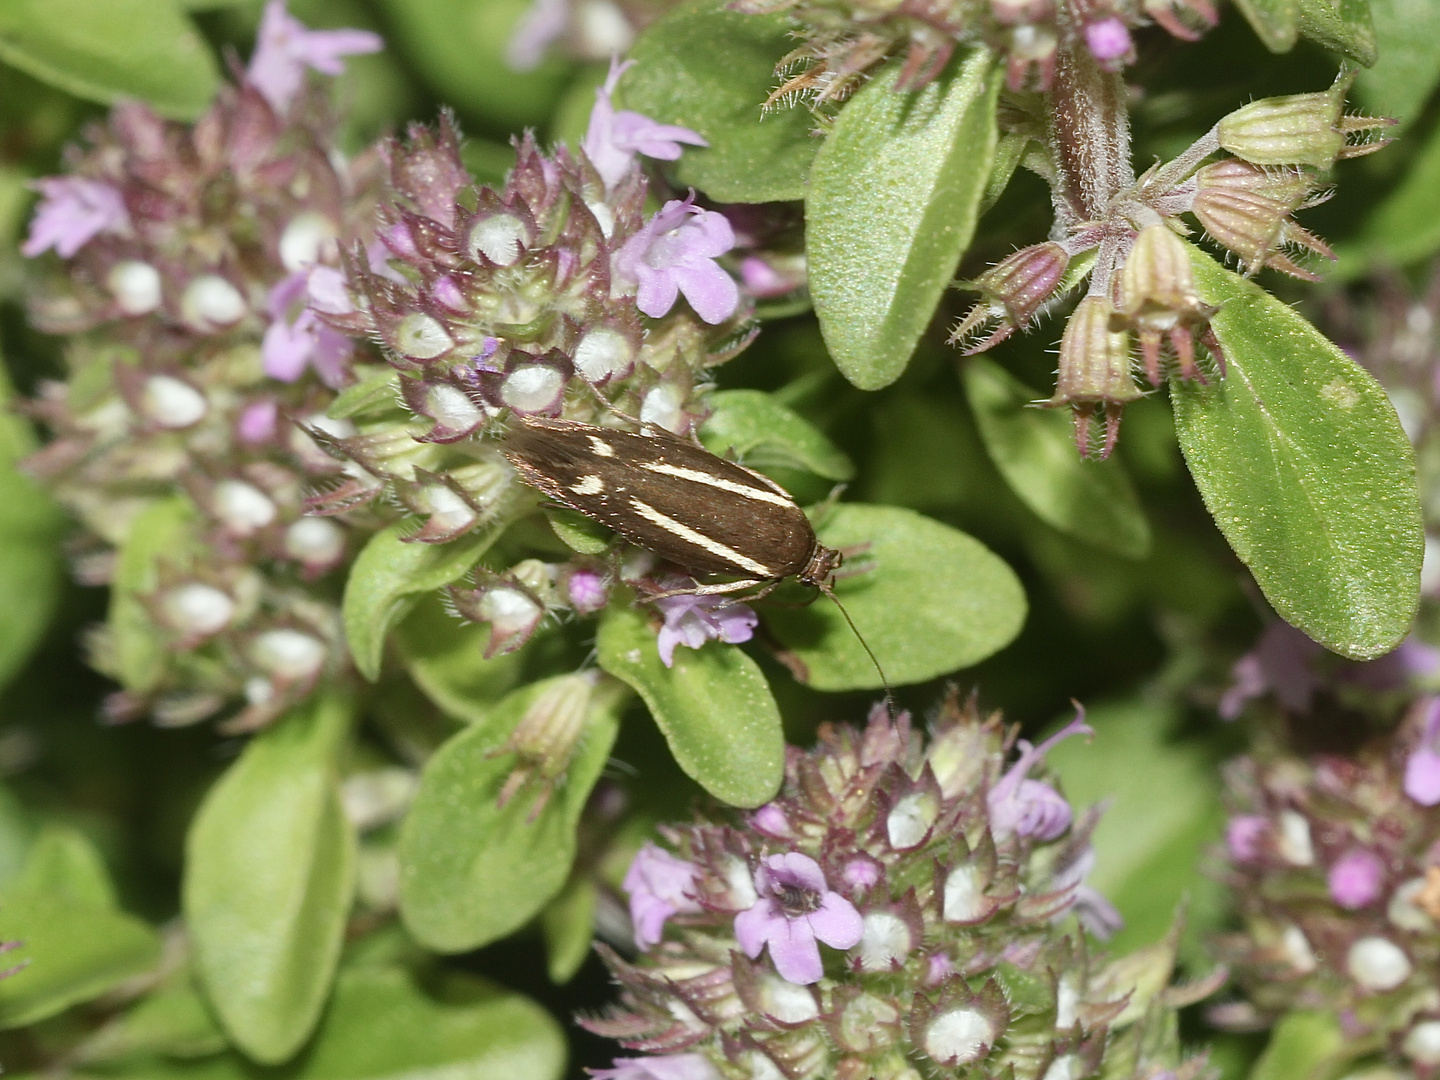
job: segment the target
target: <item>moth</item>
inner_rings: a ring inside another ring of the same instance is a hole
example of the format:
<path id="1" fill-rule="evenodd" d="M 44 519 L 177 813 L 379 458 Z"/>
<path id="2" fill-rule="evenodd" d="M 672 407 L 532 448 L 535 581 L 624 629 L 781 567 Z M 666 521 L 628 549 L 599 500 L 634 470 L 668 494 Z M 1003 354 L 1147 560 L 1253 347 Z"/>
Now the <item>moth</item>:
<path id="1" fill-rule="evenodd" d="M 638 434 L 576 421 L 518 417 L 503 450 L 522 480 L 557 502 L 608 527 L 633 544 L 697 573 L 731 575 L 739 580 L 696 587 L 686 592 L 715 595 L 759 587 L 763 596 L 789 576 L 829 594 L 831 577 L 843 561 L 843 553 L 820 543 L 806 515 L 783 488 L 765 476 L 655 427 Z"/>

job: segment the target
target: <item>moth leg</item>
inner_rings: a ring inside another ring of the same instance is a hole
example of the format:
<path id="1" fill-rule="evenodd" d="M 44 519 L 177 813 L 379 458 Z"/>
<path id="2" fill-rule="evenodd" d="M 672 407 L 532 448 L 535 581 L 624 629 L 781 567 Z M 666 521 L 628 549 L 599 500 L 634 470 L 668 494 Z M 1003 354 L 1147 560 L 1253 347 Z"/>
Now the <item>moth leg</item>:
<path id="1" fill-rule="evenodd" d="M 690 588 L 675 589 L 656 593 L 646 593 L 640 598 L 647 602 L 682 595 L 722 595 L 760 586 L 770 586 L 756 595 L 759 596 L 767 595 L 779 583 L 767 579 L 743 579 L 738 581 L 708 585 L 696 585 Z"/>

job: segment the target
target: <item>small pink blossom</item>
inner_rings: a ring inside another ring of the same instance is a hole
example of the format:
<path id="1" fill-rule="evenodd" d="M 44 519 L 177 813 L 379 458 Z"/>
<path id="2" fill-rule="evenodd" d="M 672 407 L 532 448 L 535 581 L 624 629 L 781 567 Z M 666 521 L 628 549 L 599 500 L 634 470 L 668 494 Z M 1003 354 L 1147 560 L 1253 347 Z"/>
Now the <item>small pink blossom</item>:
<path id="1" fill-rule="evenodd" d="M 1133 42 L 1128 29 L 1120 19 L 1112 16 L 1087 24 L 1084 29 L 1087 48 L 1103 68 L 1116 69 L 1128 61 L 1134 52 Z"/>
<path id="2" fill-rule="evenodd" d="M 603 608 L 608 601 L 608 593 L 603 576 L 593 570 L 581 568 L 573 571 L 566 578 L 566 592 L 572 607 L 581 614 L 591 614 Z"/>
<path id="3" fill-rule="evenodd" d="M 611 1069 L 589 1070 L 591 1076 L 597 1080 L 721 1080 L 719 1072 L 704 1055 L 691 1053 L 659 1055 L 643 1058 L 616 1058 Z"/>
<path id="4" fill-rule="evenodd" d="M 124 233 L 130 229 L 130 220 L 121 191 L 107 182 L 74 176 L 41 177 L 33 185 L 42 194 L 27 239 L 21 247 L 22 255 L 33 258 L 52 248 L 63 258 L 70 258 L 94 237 L 103 233 Z"/>
<path id="5" fill-rule="evenodd" d="M 773 802 L 763 805 L 750 815 L 750 823 L 753 828 L 774 837 L 791 837 L 791 828 L 783 810 Z"/>
<path id="6" fill-rule="evenodd" d="M 342 56 L 377 52 L 384 47 L 382 39 L 374 33 L 357 29 L 311 30 L 287 13 L 285 0 L 269 0 L 264 10 L 256 47 L 247 70 L 249 80 L 279 114 L 285 112 L 302 87 L 305 67 L 311 68 L 325 75 L 336 76 L 343 72 Z"/>
<path id="7" fill-rule="evenodd" d="M 1424 705 L 1425 717 L 1420 743 L 1409 755 L 1406 762 L 1403 784 L 1404 792 L 1418 804 L 1429 807 L 1440 805 L 1440 698 L 1427 698 Z"/>
<path id="8" fill-rule="evenodd" d="M 1226 828 L 1226 846 L 1231 858 L 1238 862 L 1252 862 L 1259 858 L 1264 840 L 1269 830 L 1269 822 L 1265 817 L 1258 815 L 1237 815 L 1228 822 Z"/>
<path id="9" fill-rule="evenodd" d="M 657 318 L 667 314 L 682 293 L 700 318 L 713 326 L 732 316 L 740 301 L 737 283 L 714 260 L 734 247 L 734 233 L 725 215 L 693 206 L 693 194 L 686 199 L 667 202 L 615 255 L 615 272 L 622 281 L 637 285 L 636 304 L 642 313 Z"/>
<path id="10" fill-rule="evenodd" d="M 277 402 L 271 399 L 264 399 L 247 404 L 242 410 L 236 423 L 237 434 L 242 441 L 253 444 L 267 443 L 275 437 L 278 427 L 279 412 Z"/>
<path id="11" fill-rule="evenodd" d="M 302 307 L 292 321 L 289 313 L 307 294 L 307 284 L 311 271 L 307 269 L 289 275 L 271 288 L 266 304 L 272 321 L 264 333 L 261 344 L 262 365 L 266 375 L 289 384 L 299 379 L 308 366 L 312 366 L 327 386 L 338 386 L 344 379 L 346 362 L 353 351 L 349 339 L 320 321 L 308 307 Z"/>
<path id="12" fill-rule="evenodd" d="M 863 932 L 863 920 L 853 905 L 839 893 L 829 890 L 821 866 L 808 856 L 793 852 L 764 857 L 753 877 L 758 897 L 754 905 L 735 916 L 734 929 L 737 940 L 748 957 L 756 959 L 768 944 L 775 970 L 787 981 L 805 986 L 819 981 L 824 971 L 817 940 L 840 950 L 850 949 L 860 942 Z"/>
<path id="13" fill-rule="evenodd" d="M 1041 762 L 1049 749 L 1064 739 L 1076 734 L 1094 735 L 1084 720 L 1084 709 L 1078 709 L 1076 718 L 1036 748 L 1020 739 L 1021 756 L 991 789 L 987 798 L 992 833 L 998 838 L 1014 834 L 1044 842 L 1056 839 L 1069 828 L 1072 818 L 1071 807 L 1054 788 L 1044 782 L 1027 779 L 1028 771 Z"/>
<path id="14" fill-rule="evenodd" d="M 1221 699 L 1218 711 L 1223 720 L 1235 719 L 1251 699 L 1273 692 L 1282 706 L 1290 712 L 1307 712 L 1314 694 L 1320 687 L 1320 681 L 1310 665 L 1324 653 L 1324 649 L 1301 632 L 1283 621 L 1277 620 L 1267 626 L 1252 649 L 1238 660 L 1232 668 L 1233 683 Z"/>
<path id="15" fill-rule="evenodd" d="M 507 45 L 506 60 L 510 67 L 521 72 L 532 70 L 540 64 L 548 48 L 564 34 L 568 26 L 570 13 L 567 0 L 535 0 L 517 25 Z"/>
<path id="16" fill-rule="evenodd" d="M 607 191 L 613 189 L 630 172 L 637 154 L 660 160 L 677 160 L 683 152 L 681 144 L 705 147 L 709 144 L 700 134 L 686 127 L 661 123 L 635 111 L 613 109 L 612 96 L 621 76 L 634 62 L 620 63 L 613 60 L 606 81 L 597 91 L 597 97 L 581 147 L 603 180 Z"/>
<path id="17" fill-rule="evenodd" d="M 698 867 L 677 857 L 654 844 L 647 842 L 634 857 L 622 884 L 630 898 L 630 909 L 636 944 L 642 951 L 661 941 L 665 922 L 676 913 L 693 913 L 702 910 L 692 894 L 699 871 Z"/>
<path id="18" fill-rule="evenodd" d="M 1361 847 L 1346 852 L 1331 866 L 1327 880 L 1331 897 L 1341 907 L 1351 911 L 1362 908 L 1374 902 L 1381 895 L 1385 869 L 1383 860 L 1373 852 Z"/>
<path id="19" fill-rule="evenodd" d="M 667 668 L 673 666 L 675 648 L 680 645 L 699 650 L 707 641 L 716 640 L 732 645 L 750 641 L 759 616 L 747 605 L 726 597 L 685 593 L 654 601 L 665 619 L 657 640 L 660 657 Z"/>

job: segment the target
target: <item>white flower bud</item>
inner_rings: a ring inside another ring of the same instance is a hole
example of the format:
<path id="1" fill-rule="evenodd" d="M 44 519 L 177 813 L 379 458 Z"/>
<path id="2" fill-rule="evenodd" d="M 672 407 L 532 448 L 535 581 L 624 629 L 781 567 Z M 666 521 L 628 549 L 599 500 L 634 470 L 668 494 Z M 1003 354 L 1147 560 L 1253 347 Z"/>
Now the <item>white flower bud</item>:
<path id="1" fill-rule="evenodd" d="M 525 365 L 517 367 L 505 380 L 500 391 L 501 400 L 510 407 L 523 412 L 536 412 L 546 410 L 555 404 L 564 387 L 564 377 L 558 369 L 547 365 Z"/>
<path id="2" fill-rule="evenodd" d="M 890 912 L 876 911 L 864 915 L 862 936 L 859 946 L 861 970 L 873 972 L 889 971 L 903 962 L 914 946 L 910 927 L 905 920 Z"/>
<path id="3" fill-rule="evenodd" d="M 185 633 L 208 636 L 226 628 L 235 613 L 235 602 L 229 595 L 217 588 L 197 582 L 191 582 L 168 590 L 162 598 L 161 607 L 165 617 L 175 628 Z"/>
<path id="4" fill-rule="evenodd" d="M 151 264 L 137 260 L 124 260 L 113 266 L 106 278 L 106 283 L 121 310 L 127 315 L 140 316 L 156 310 L 160 305 L 162 297 L 162 281 L 159 273 Z"/>
<path id="5" fill-rule="evenodd" d="M 333 249 L 333 241 L 338 237 L 338 230 L 328 217 L 316 211 L 307 211 L 299 214 L 288 223 L 280 239 L 278 247 L 281 261 L 286 270 L 293 273 L 318 262 L 328 249 Z"/>
<path id="6" fill-rule="evenodd" d="M 585 333 L 576 347 L 573 358 L 576 369 L 588 381 L 596 383 L 628 371 L 634 364 L 634 350 L 630 341 L 625 335 L 611 328 L 602 326 Z"/>
<path id="7" fill-rule="evenodd" d="M 1309 824 L 1303 815 L 1293 810 L 1287 810 L 1278 815 L 1279 835 L 1277 846 L 1279 854 L 1288 862 L 1296 866 L 1308 866 L 1313 864 L 1315 859 Z"/>
<path id="8" fill-rule="evenodd" d="M 326 651 L 324 643 L 311 635 L 292 629 L 283 628 L 268 631 L 258 636 L 251 647 L 251 658 L 257 665 L 275 677 L 291 680 L 304 679 L 316 673 L 324 662 Z"/>
<path id="9" fill-rule="evenodd" d="M 422 360 L 435 358 L 450 350 L 454 345 L 454 341 L 442 325 L 430 315 L 418 312 L 414 312 L 402 318 L 396 330 L 396 346 L 403 355 Z"/>
<path id="10" fill-rule="evenodd" d="M 971 1007 L 962 1007 L 939 1014 L 927 1027 L 924 1038 L 924 1050 L 935 1061 L 952 1067 L 976 1061 L 987 1054 L 997 1035 L 993 1022 L 984 1012 Z"/>
<path id="11" fill-rule="evenodd" d="M 331 519 L 316 517 L 305 517 L 294 522 L 286 530 L 284 546 L 287 555 L 303 563 L 321 565 L 329 564 L 338 560 L 344 551 L 345 541 L 344 530 Z"/>
<path id="12" fill-rule="evenodd" d="M 471 231 L 469 240 L 471 255 L 477 259 L 481 256 L 498 266 L 509 266 L 518 260 L 523 246 L 527 244 L 529 239 L 526 227 L 519 218 L 508 214 L 496 214 L 479 221 Z"/>
<path id="13" fill-rule="evenodd" d="M 224 524 L 237 533 L 247 535 L 267 526 L 275 519 L 277 512 L 275 504 L 264 492 L 252 485 L 243 481 L 228 479 L 217 484 L 214 494 L 214 509 L 217 516 Z"/>
<path id="14" fill-rule="evenodd" d="M 1413 969 L 1411 962 L 1403 950 L 1387 939 L 1379 936 L 1369 936 L 1356 941 L 1347 952 L 1346 969 L 1354 980 L 1364 989 L 1379 992 L 1392 990 L 1408 979 Z"/>
<path id="15" fill-rule="evenodd" d="M 238 289 L 227 279 L 215 274 L 207 274 L 196 278 L 186 289 L 181 300 L 181 311 L 186 321 L 201 331 L 208 331 L 227 327 L 239 321 L 248 312 L 248 306 Z"/>
<path id="16" fill-rule="evenodd" d="M 938 808 L 933 797 L 926 792 L 920 791 L 904 795 L 891 810 L 887 818 L 887 833 L 890 845 L 899 851 L 915 847 L 925 839 L 935 818 Z"/>
<path id="17" fill-rule="evenodd" d="M 1402 1045 L 1403 1052 L 1413 1061 L 1418 1064 L 1431 1067 L 1440 1065 L 1440 1020 L 1426 1020 L 1415 1024 L 1407 1034 Z"/>
<path id="18" fill-rule="evenodd" d="M 764 1014 L 782 1023 L 797 1024 L 808 1022 L 819 1015 L 819 1008 L 811 991 L 807 987 L 791 983 L 777 976 L 766 974 L 761 979 L 759 990 L 761 1009 Z"/>
<path id="19" fill-rule="evenodd" d="M 1399 929 L 1417 933 L 1429 933 L 1435 929 L 1435 922 L 1430 916 L 1417 902 L 1426 889 L 1427 881 L 1425 877 L 1416 877 L 1406 881 L 1396 888 L 1387 907 L 1387 915 L 1390 922 Z"/>
<path id="20" fill-rule="evenodd" d="M 444 384 L 433 384 L 426 387 L 425 403 L 428 414 L 440 424 L 453 430 L 465 430 L 475 426 L 484 420 L 486 413 L 458 388 Z"/>
<path id="21" fill-rule="evenodd" d="M 176 429 L 188 427 L 199 421 L 208 412 L 208 404 L 204 395 L 198 390 L 183 380 L 168 375 L 155 375 L 146 380 L 141 397 L 141 406 L 145 415 L 162 427 Z"/>
<path id="22" fill-rule="evenodd" d="M 520 590 L 500 587 L 487 591 L 479 604 L 479 612 L 484 619 L 492 624 L 495 635 L 503 637 L 525 630 L 544 613 L 536 602 Z"/>
<path id="23" fill-rule="evenodd" d="M 1299 973 L 1308 973 L 1316 968 L 1317 960 L 1308 940 L 1303 932 L 1298 926 L 1290 925 L 1284 931 L 1281 938 L 1281 948 L 1292 968 Z"/>
<path id="24" fill-rule="evenodd" d="M 1077 1054 L 1067 1054 L 1056 1058 L 1047 1069 L 1043 1076 L 1042 1080 L 1079 1080 L 1086 1075 L 1087 1067 Z"/>
<path id="25" fill-rule="evenodd" d="M 952 870 L 947 876 L 944 888 L 942 916 L 946 922 L 968 922 L 982 917 L 989 909 L 989 904 L 983 894 L 984 884 L 978 868 L 972 865 L 962 865 Z"/>
<path id="26" fill-rule="evenodd" d="M 642 422 L 656 425 L 678 434 L 684 427 L 683 399 L 680 388 L 670 383 L 662 383 L 646 393 L 641 406 L 640 415 Z"/>

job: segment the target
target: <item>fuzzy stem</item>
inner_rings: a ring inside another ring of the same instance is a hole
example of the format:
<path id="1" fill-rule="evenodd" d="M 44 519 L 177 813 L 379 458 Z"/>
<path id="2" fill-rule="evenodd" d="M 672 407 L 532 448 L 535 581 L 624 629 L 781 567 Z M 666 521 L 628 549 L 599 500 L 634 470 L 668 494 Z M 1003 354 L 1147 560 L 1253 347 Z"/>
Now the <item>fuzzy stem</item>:
<path id="1" fill-rule="evenodd" d="M 1058 221 L 1068 229 L 1082 222 L 1102 220 L 1111 197 L 1136 183 L 1130 157 L 1130 136 L 1125 86 L 1120 74 L 1103 72 L 1082 43 L 1059 49 L 1050 100 L 1048 139 L 1059 176 L 1052 195 Z"/>

